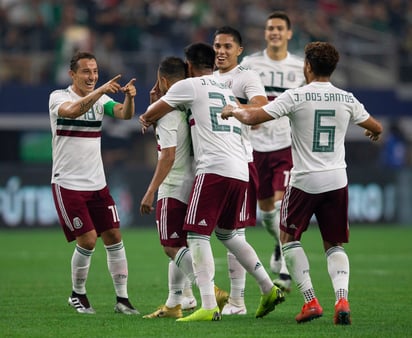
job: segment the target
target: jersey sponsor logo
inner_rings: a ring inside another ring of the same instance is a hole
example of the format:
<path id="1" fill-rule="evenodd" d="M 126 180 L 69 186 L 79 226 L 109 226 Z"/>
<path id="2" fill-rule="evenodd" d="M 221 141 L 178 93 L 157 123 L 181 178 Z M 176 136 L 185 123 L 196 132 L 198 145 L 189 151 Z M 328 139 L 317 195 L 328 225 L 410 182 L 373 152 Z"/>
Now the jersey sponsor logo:
<path id="1" fill-rule="evenodd" d="M 79 217 L 75 217 L 73 220 L 73 225 L 75 229 L 80 229 L 83 225 L 83 224 L 80 218 Z"/>

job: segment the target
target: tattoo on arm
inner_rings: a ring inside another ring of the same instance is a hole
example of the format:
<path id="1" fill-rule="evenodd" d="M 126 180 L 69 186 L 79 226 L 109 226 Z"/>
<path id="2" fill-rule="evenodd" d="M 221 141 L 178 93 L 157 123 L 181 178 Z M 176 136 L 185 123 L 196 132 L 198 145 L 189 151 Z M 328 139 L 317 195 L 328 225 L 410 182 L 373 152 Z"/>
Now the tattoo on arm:
<path id="1" fill-rule="evenodd" d="M 93 104 L 93 100 L 91 98 L 89 101 L 81 103 L 80 106 L 80 111 L 82 114 L 86 112 L 90 109 Z"/>

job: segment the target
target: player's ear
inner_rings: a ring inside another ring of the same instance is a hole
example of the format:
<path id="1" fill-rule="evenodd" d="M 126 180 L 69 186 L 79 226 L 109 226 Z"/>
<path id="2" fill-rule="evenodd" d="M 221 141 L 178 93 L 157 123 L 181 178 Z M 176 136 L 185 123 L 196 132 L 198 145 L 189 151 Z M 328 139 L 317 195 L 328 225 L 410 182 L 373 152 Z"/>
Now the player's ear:
<path id="1" fill-rule="evenodd" d="M 292 30 L 288 30 L 287 33 L 287 39 L 290 40 L 292 39 L 293 35 L 293 31 Z"/>
<path id="2" fill-rule="evenodd" d="M 160 82 L 159 87 L 160 88 L 166 88 L 168 89 L 170 87 L 169 82 L 167 78 L 163 76 L 159 77 Z M 161 87 L 160 85 L 161 83 Z"/>
<path id="3" fill-rule="evenodd" d="M 186 60 L 186 62 L 185 62 L 187 67 L 186 68 L 187 73 L 186 71 L 187 78 L 188 77 L 192 77 L 192 65 L 190 61 Z"/>

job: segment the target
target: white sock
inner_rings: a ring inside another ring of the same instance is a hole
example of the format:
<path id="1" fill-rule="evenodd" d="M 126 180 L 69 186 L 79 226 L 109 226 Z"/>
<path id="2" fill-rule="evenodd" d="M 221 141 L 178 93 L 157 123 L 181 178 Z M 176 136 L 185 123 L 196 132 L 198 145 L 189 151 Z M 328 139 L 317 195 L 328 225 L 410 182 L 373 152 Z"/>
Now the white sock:
<path id="1" fill-rule="evenodd" d="M 168 298 L 165 305 L 171 309 L 177 305 L 182 303 L 183 293 L 183 288 L 185 283 L 186 277 L 184 273 L 177 267 L 173 260 L 170 259 L 168 267 L 168 287 L 169 289 Z"/>
<path id="2" fill-rule="evenodd" d="M 330 276 L 334 290 L 337 302 L 341 298 L 348 299 L 349 277 L 350 273 L 349 260 L 344 248 L 339 246 L 335 246 L 330 248 L 326 253 L 327 261 L 328 272 Z"/>
<path id="3" fill-rule="evenodd" d="M 119 243 L 107 246 L 104 246 L 106 250 L 107 256 L 107 261 L 108 269 L 112 277 L 113 282 L 115 290 L 117 296 L 123 298 L 128 298 L 127 286 L 128 272 L 128 268 L 125 250 L 122 240 Z"/>
<path id="4" fill-rule="evenodd" d="M 277 245 L 281 248 L 280 235 L 280 217 L 281 205 L 282 201 L 280 200 L 275 202 L 275 207 L 274 211 L 275 211 L 274 221 L 274 225 L 273 227 L 274 231 L 275 245 Z M 280 253 L 281 257 L 281 268 L 278 274 L 282 274 L 289 275 L 289 272 L 281 249 Z"/>
<path id="5" fill-rule="evenodd" d="M 262 225 L 272 236 L 276 238 L 275 222 L 276 222 L 275 218 L 277 211 L 276 213 L 276 209 L 269 211 L 261 211 L 261 221 Z"/>
<path id="6" fill-rule="evenodd" d="M 192 257 L 190 253 L 190 250 L 186 247 L 181 247 L 175 256 L 174 261 L 177 266 L 185 275 L 189 280 L 191 284 L 195 284 L 195 276 L 193 270 Z"/>
<path id="7" fill-rule="evenodd" d="M 259 285 L 262 294 L 266 294 L 272 289 L 273 283 L 258 257 L 254 249 L 246 240 L 245 236 L 239 236 L 236 232 L 220 228 L 217 228 L 215 232 L 217 237 L 236 258 L 239 262 L 255 279 Z"/>
<path id="8" fill-rule="evenodd" d="M 273 212 L 274 210 L 273 223 L 273 230 L 275 241 L 277 241 L 280 245 L 280 220 L 281 202 L 283 201 L 279 200 L 274 203 L 275 210 L 274 208 Z"/>
<path id="9" fill-rule="evenodd" d="M 245 306 L 244 299 L 244 295 L 246 280 L 246 271 L 234 255 L 228 250 L 227 255 L 228 270 L 230 281 L 230 302 L 235 305 L 240 307 Z M 237 235 L 245 237 L 245 228 L 237 229 Z"/>
<path id="10" fill-rule="evenodd" d="M 86 294 L 86 283 L 90 266 L 91 259 L 92 253 L 93 255 L 94 250 L 88 250 L 83 248 L 78 245 L 76 245 L 71 261 L 72 288 L 74 292 L 81 295 Z"/>
<path id="11" fill-rule="evenodd" d="M 193 285 L 191 280 L 187 277 L 185 277 L 185 282 L 183 290 L 183 296 L 186 297 L 190 298 L 194 298 L 194 296 L 192 286 Z M 194 275 L 193 276 L 194 278 Z"/>
<path id="12" fill-rule="evenodd" d="M 244 299 L 244 294 L 246 279 L 246 271 L 236 258 L 232 253 L 228 251 L 227 254 L 228 267 L 230 282 L 230 296 L 231 302 L 235 305 L 240 307 L 245 306 Z"/>
<path id="13" fill-rule="evenodd" d="M 196 234 L 196 233 L 189 232 L 187 236 L 187 240 L 192 258 L 193 265 L 193 269 L 199 290 L 202 302 L 202 308 L 207 309 L 213 309 L 217 306 L 214 287 L 214 278 L 215 270 L 214 259 L 210 242 L 210 236 Z"/>
<path id="14" fill-rule="evenodd" d="M 306 303 L 314 298 L 315 298 L 313 287 L 311 280 L 310 273 L 309 262 L 300 241 L 294 241 L 292 242 L 285 243 L 282 247 L 283 254 L 290 274 L 292 278 L 295 282 L 299 290 L 302 294 Z"/>

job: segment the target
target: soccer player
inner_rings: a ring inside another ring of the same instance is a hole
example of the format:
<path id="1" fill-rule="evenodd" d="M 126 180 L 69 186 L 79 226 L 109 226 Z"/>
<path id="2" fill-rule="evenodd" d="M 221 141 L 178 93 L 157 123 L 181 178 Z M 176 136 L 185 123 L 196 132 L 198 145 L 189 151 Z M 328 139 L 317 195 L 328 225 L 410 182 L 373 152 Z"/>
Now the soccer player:
<path id="1" fill-rule="evenodd" d="M 256 279 L 262 294 L 259 306 L 255 314 L 258 319 L 274 310 L 275 306 L 284 300 L 283 292 L 274 285 L 253 249 L 244 237 L 237 234 L 236 229 L 240 222 L 241 212 L 248 183 L 248 168 L 246 156 L 241 138 L 241 124 L 234 119 L 226 123 L 220 118 L 220 113 L 224 105 L 230 102 L 237 103 L 233 93 L 225 84 L 218 81 L 213 75 L 215 53 L 212 46 L 204 43 L 194 43 L 185 48 L 185 53 L 189 77 L 174 84 L 162 98 L 150 106 L 140 118 L 142 125 L 146 127 L 180 105 L 192 114 L 189 118 L 196 168 L 196 175 L 188 206 L 184 228 L 188 232 L 187 239 L 193 262 L 193 267 L 203 306 L 189 316 L 177 319 L 177 321 L 212 321 L 221 319 L 221 314 L 215 298 L 214 281 L 215 266 L 210 241 L 211 233 L 215 231 L 217 238 L 232 252 L 247 271 Z"/>
<path id="2" fill-rule="evenodd" d="M 287 116 L 291 124 L 292 136 L 292 152 L 294 165 L 291 171 L 291 178 L 282 202 L 280 222 L 282 249 L 289 271 L 304 299 L 305 303 L 301 311 L 295 318 L 298 323 L 306 322 L 323 315 L 323 310 L 318 301 L 311 281 L 309 263 L 300 241 L 303 232 L 308 228 L 311 218 L 315 214 L 322 237 L 329 272 L 336 298 L 334 317 L 334 323 L 344 325 L 351 323 L 350 309 L 348 300 L 349 278 L 349 259 L 342 245 L 349 241 L 348 210 L 348 187 L 346 170 L 344 141 L 349 122 L 354 123 L 365 129 L 365 135 L 374 141 L 378 140 L 382 131 L 382 125 L 368 113 L 360 102 L 350 93 L 336 87 L 330 82 L 330 78 L 338 63 L 339 53 L 331 44 L 324 42 L 312 42 L 305 46 L 304 74 L 308 84 L 300 88 L 288 90 L 272 102 L 260 108 L 252 108 L 242 109 L 230 106 L 225 107 L 222 113 L 223 118 L 234 116 L 243 123 L 252 125 Z"/>
<path id="3" fill-rule="evenodd" d="M 250 134 L 250 140 L 254 150 L 253 155 L 259 178 L 259 187 L 257 196 L 259 208 L 261 212 L 261 223 L 275 239 L 275 248 L 270 260 L 270 268 L 272 272 L 280 275 L 273 282 L 286 291 L 290 291 L 291 280 L 281 253 L 279 237 L 279 218 L 281 201 L 289 180 L 290 170 L 292 166 L 290 125 L 286 117 L 285 117 L 275 121 L 271 121 L 252 128 Z M 270 14 L 266 20 L 265 33 L 266 49 L 245 57 L 241 63 L 243 67 L 250 68 L 259 73 L 261 80 L 264 85 L 267 96 L 270 102 L 287 89 L 301 86 L 306 84 L 302 70 L 304 61 L 299 57 L 288 52 L 288 42 L 292 37 L 291 22 L 287 14 L 281 11 L 277 11 Z"/>
<path id="4" fill-rule="evenodd" d="M 130 314 L 139 314 L 128 299 L 127 283 L 128 279 L 128 268 L 125 250 L 120 230 L 120 221 L 116 206 L 106 182 L 100 147 L 103 115 L 123 119 L 131 119 L 135 112 L 134 98 L 136 94 L 135 79 L 131 80 L 123 87 L 118 83 L 122 75 L 118 75 L 98 88 L 95 88 L 98 80 L 98 65 L 94 55 L 87 52 L 78 52 L 71 58 L 69 74 L 73 83 L 65 89 L 55 90 L 50 94 L 49 107 L 52 136 L 53 164 L 51 181 L 54 201 L 61 225 L 68 242 L 77 241 L 71 261 L 72 293 L 67 302 L 79 313 L 91 314 L 95 313 L 86 295 L 86 286 L 91 260 L 98 236 L 102 238 L 106 250 L 108 269 L 112 277 L 117 299 L 114 309 L 117 313 Z M 116 102 L 107 95 L 122 92 L 126 95 L 123 103 Z"/>
<path id="5" fill-rule="evenodd" d="M 197 304 L 192 292 L 191 286 L 185 288 L 185 282 L 189 280 L 186 276 L 193 276 L 193 272 L 191 256 L 187 247 L 186 233 L 183 229 L 184 218 L 187 210 L 187 204 L 194 179 L 194 168 L 189 127 L 186 117 L 186 112 L 176 109 L 157 121 L 155 129 L 158 153 L 158 160 L 153 177 L 141 202 L 140 208 L 141 214 L 148 214 L 154 210 L 153 205 L 155 194 L 158 190 L 156 209 L 156 222 L 161 244 L 166 254 L 170 258 L 168 276 L 169 293 L 165 304 L 152 313 L 144 316 L 144 318 L 182 318 L 182 310 L 195 308 Z M 157 81 L 151 92 L 151 103 L 157 101 L 176 82 L 186 77 L 186 68 L 183 60 L 176 57 L 167 57 L 160 63 L 157 74 Z"/>
<path id="6" fill-rule="evenodd" d="M 215 30 L 213 46 L 216 54 L 216 59 L 215 64 L 217 68 L 214 75 L 218 80 L 227 84 L 232 90 L 238 100 L 242 104 L 247 104 L 255 106 L 262 106 L 268 102 L 264 88 L 259 76 L 255 71 L 243 67 L 238 64 L 238 57 L 242 54 L 243 50 L 242 39 L 240 33 L 232 27 L 225 26 Z M 222 312 L 223 315 L 228 315 L 237 314 L 242 315 L 247 313 L 247 310 L 244 299 L 244 294 L 246 278 L 246 271 L 229 250 L 227 256 L 229 275 L 231 284 L 229 301 L 225 306 Z M 258 179 L 256 169 L 253 160 L 253 150 L 248 137 L 250 127 L 242 124 L 242 135 L 247 157 L 249 172 L 249 182 L 247 190 L 246 217 L 243 226 L 256 226 L 256 210 L 257 198 L 256 198 Z M 245 227 L 237 228 L 237 232 L 239 236 L 245 236 Z"/>

